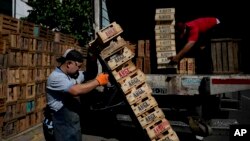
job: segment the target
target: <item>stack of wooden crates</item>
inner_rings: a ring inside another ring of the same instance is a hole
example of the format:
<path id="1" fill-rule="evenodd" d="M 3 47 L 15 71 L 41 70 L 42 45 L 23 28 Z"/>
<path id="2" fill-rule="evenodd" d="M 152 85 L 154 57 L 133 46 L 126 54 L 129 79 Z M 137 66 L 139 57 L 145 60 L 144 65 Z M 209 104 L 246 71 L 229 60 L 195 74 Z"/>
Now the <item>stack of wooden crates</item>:
<path id="1" fill-rule="evenodd" d="M 109 68 L 110 72 L 108 73 L 113 75 L 109 77 L 116 79 L 110 82 L 114 84 L 118 83 L 117 87 L 121 89 L 118 94 L 123 94 L 129 105 L 133 111 L 134 115 L 137 119 L 141 126 L 148 136 L 151 141 L 165 141 L 163 140 L 180 141 L 176 133 L 165 116 L 162 110 L 158 107 L 158 103 L 152 95 L 152 90 L 146 82 L 146 76 L 141 69 L 136 67 L 132 60 L 135 54 L 128 46 L 127 42 L 123 38 L 119 36 L 123 31 L 119 24 L 113 22 L 107 27 L 97 32 L 98 38 L 90 43 L 93 49 L 96 46 L 93 46 L 94 42 L 102 42 L 96 47 L 102 47 L 100 54 L 101 58 Z M 107 42 L 109 44 L 107 47 Z"/>
<path id="2" fill-rule="evenodd" d="M 213 73 L 216 74 L 230 74 L 239 73 L 240 71 L 241 53 L 240 55 L 241 39 L 225 38 L 218 38 L 216 39 L 211 39 L 211 53 L 212 63 Z"/>
<path id="3" fill-rule="evenodd" d="M 151 72 L 150 50 L 150 40 L 138 40 L 137 49 L 136 67 L 137 67 L 142 70 L 145 74 L 150 74 Z"/>
<path id="4" fill-rule="evenodd" d="M 0 138 L 8 138 L 29 128 L 42 122 L 43 118 L 43 109 L 46 104 L 45 90 L 46 80 L 48 76 L 57 65 L 56 58 L 62 55 L 65 50 L 69 48 L 74 48 L 81 51 L 81 48 L 75 44 L 75 39 L 71 36 L 59 33 L 61 37 L 58 43 L 54 41 L 55 33 L 51 31 L 35 25 L 35 24 L 23 21 L 4 15 L 0 15 Z"/>
<path id="5" fill-rule="evenodd" d="M 155 28 L 156 50 L 157 62 L 157 67 L 158 69 L 173 68 L 177 68 L 177 66 L 175 65 L 171 65 L 167 64 L 171 61 L 168 58 L 168 57 L 176 55 L 175 33 L 175 27 L 174 29 L 175 23 L 175 8 L 160 8 L 156 9 L 155 19 L 156 23 Z"/>

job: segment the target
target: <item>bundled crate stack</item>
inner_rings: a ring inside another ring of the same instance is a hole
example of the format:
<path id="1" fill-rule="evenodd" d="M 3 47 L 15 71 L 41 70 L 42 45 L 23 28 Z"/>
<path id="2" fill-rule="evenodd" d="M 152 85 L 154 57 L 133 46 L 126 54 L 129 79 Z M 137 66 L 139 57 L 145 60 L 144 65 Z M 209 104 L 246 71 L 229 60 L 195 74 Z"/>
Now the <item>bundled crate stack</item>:
<path id="1" fill-rule="evenodd" d="M 195 58 L 183 58 L 179 63 L 179 65 L 177 73 L 180 74 L 186 74 L 190 75 L 195 74 Z"/>
<path id="2" fill-rule="evenodd" d="M 150 54 L 150 40 L 138 40 L 137 49 L 136 67 L 142 70 L 145 74 L 149 74 L 151 73 Z"/>
<path id="3" fill-rule="evenodd" d="M 212 39 L 211 42 L 211 53 L 213 72 L 215 74 L 228 74 L 239 73 L 240 57 L 239 51 L 240 49 L 241 40 L 239 39 L 226 38 L 223 38 L 219 39 Z"/>
<path id="4" fill-rule="evenodd" d="M 171 61 L 168 58 L 168 57 L 176 55 L 175 36 L 175 27 L 174 29 L 175 23 L 175 8 L 158 8 L 157 10 L 156 8 L 155 21 L 156 21 L 155 30 L 156 49 L 157 63 L 157 67 L 158 69 L 173 68 L 177 68 L 177 66 L 175 65 L 171 65 L 167 64 Z"/>
<path id="5" fill-rule="evenodd" d="M 149 139 L 153 141 L 161 141 L 165 140 L 178 141 L 178 137 L 175 132 L 172 128 L 169 122 L 166 118 L 162 110 L 158 107 L 158 103 L 152 95 L 152 90 L 146 82 L 146 77 L 144 73 L 138 68 L 135 65 L 132 61 L 132 59 L 135 55 L 127 46 L 127 42 L 123 38 L 118 35 L 123 31 L 119 25 L 114 22 L 107 27 L 97 32 L 99 38 L 97 38 L 95 42 L 98 41 L 104 47 L 100 49 L 100 56 L 105 63 L 110 68 L 111 80 L 113 77 L 113 82 L 110 83 L 118 83 L 123 94 L 135 116 L 141 127 L 146 132 Z M 93 49 L 93 41 L 90 45 L 91 45 Z"/>
<path id="6" fill-rule="evenodd" d="M 0 126 L 0 131 L 2 138 L 7 138 L 23 131 L 33 126 L 42 122 L 43 118 L 43 109 L 46 105 L 45 88 L 47 78 L 56 65 L 56 57 L 61 56 L 66 49 L 70 48 L 74 45 L 67 42 L 55 42 L 53 37 L 54 33 L 46 31 L 39 27 L 39 32 L 36 26 L 32 23 L 21 21 L 4 15 L 0 15 Z M 80 51 L 81 48 L 77 46 L 73 46 Z"/>

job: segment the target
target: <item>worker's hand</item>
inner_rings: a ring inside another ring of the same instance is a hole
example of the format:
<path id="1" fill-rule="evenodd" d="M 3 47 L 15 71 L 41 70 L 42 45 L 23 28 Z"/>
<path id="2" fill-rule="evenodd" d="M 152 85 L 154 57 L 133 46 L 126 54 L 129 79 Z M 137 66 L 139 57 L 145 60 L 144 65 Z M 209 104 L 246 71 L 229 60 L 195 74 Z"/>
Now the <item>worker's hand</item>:
<path id="1" fill-rule="evenodd" d="M 171 56 L 167 58 L 170 60 L 169 65 L 174 65 L 178 64 L 180 60 L 178 56 Z"/>
<path id="2" fill-rule="evenodd" d="M 96 78 L 96 79 L 99 83 L 101 86 L 106 85 L 109 81 L 108 76 L 109 78 L 109 75 L 104 73 L 100 73 Z"/>

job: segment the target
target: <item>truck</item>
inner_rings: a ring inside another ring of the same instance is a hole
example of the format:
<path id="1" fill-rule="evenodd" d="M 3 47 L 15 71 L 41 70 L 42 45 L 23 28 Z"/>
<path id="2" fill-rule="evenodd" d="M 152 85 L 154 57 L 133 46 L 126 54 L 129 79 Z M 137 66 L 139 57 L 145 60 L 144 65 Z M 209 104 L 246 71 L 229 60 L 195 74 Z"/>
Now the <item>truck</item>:
<path id="1" fill-rule="evenodd" d="M 151 74 L 146 74 L 147 78 L 147 83 L 151 86 L 153 91 L 152 94 L 156 99 L 159 105 L 175 130 L 180 137 L 180 140 L 215 140 L 215 135 L 217 139 L 229 139 L 230 126 L 236 124 L 249 124 L 249 121 L 244 119 L 244 116 L 249 116 L 246 111 L 248 106 L 247 101 L 250 99 L 248 95 L 250 87 L 250 76 L 248 73 L 248 65 L 244 62 L 245 58 L 243 57 L 238 60 L 242 62 L 238 72 L 230 72 L 226 71 L 218 73 L 214 69 L 214 74 L 194 74 L 190 75 L 186 74 L 174 74 L 168 73 L 166 69 L 161 70 L 157 69 L 153 70 Z M 89 130 L 92 131 L 94 127 L 97 133 L 106 137 L 114 137 L 120 140 L 126 140 L 134 141 L 143 140 L 143 135 L 138 129 L 137 125 L 133 123 L 133 119 L 128 107 L 121 97 L 121 95 L 116 93 L 116 89 L 113 85 L 106 88 L 106 94 L 91 96 L 94 100 L 95 104 L 90 104 L 89 109 L 89 113 L 95 117 L 91 119 Z M 133 2 L 129 1 L 116 2 L 111 0 L 107 0 L 106 2 L 111 20 L 114 20 L 121 25 L 124 30 L 124 37 L 130 41 L 142 39 L 148 39 L 154 44 L 154 28 L 148 29 L 155 24 L 154 18 L 144 18 L 147 17 L 153 17 L 155 8 L 160 7 L 160 8 L 169 7 L 176 7 L 176 11 L 181 8 L 179 4 L 172 2 L 165 4 L 159 1 L 153 2 Z M 196 109 L 200 117 L 207 119 L 213 130 L 213 134 L 205 138 L 198 138 L 193 134 L 191 129 L 187 122 L 184 122 L 187 115 L 193 115 L 189 113 L 189 109 Z M 183 13 L 178 13 L 175 18 L 182 19 L 189 19 L 201 16 L 206 16 L 207 9 L 197 12 L 195 8 L 191 12 L 184 16 Z M 220 37 L 215 38 L 226 40 L 233 35 L 226 34 L 228 30 L 223 30 Z M 246 38 L 246 35 L 240 35 L 243 39 Z M 227 15 L 221 15 L 227 20 Z M 156 68 L 154 63 L 150 68 Z M 223 69 L 224 65 L 217 68 Z M 229 29 L 230 25 L 224 25 Z M 229 54 L 222 54 L 222 57 Z M 242 46 L 245 45 L 244 39 Z M 191 14 L 195 12 L 195 16 Z M 219 15 L 224 13 L 216 13 Z M 240 69 L 244 69 L 244 73 Z M 125 130 L 126 134 L 122 134 Z M 147 8 L 140 8 L 144 6 Z M 212 14 L 216 15 L 213 11 Z M 110 128 L 107 130 L 108 125 Z M 239 51 L 245 51 L 243 49 Z M 153 49 L 154 45 L 151 46 Z M 128 12 L 129 10 L 133 12 Z"/>

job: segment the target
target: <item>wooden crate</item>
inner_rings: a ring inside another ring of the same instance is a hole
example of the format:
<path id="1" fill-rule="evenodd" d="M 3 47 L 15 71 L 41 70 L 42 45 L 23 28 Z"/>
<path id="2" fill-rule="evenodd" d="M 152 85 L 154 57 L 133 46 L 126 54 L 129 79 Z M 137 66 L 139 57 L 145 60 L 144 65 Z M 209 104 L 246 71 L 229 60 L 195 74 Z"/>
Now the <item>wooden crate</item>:
<path id="1" fill-rule="evenodd" d="M 131 107 L 133 111 L 137 117 L 141 115 L 152 108 L 158 106 L 158 104 L 154 97 L 150 96 L 149 96 L 147 97 L 146 97 L 139 101 L 131 105 Z"/>
<path id="2" fill-rule="evenodd" d="M 6 112 L 4 116 L 4 122 L 7 122 L 12 120 L 16 118 L 16 113 L 17 107 L 16 109 L 16 104 L 14 103 L 15 104 L 10 104 L 6 105 Z"/>
<path id="3" fill-rule="evenodd" d="M 69 44 L 73 45 L 74 43 L 75 45 L 76 39 L 71 35 L 60 33 L 60 43 Z"/>
<path id="4" fill-rule="evenodd" d="M 140 57 L 144 57 L 145 55 L 145 41 L 143 40 L 138 40 L 137 52 L 137 56 Z"/>
<path id="5" fill-rule="evenodd" d="M 37 53 L 42 53 L 44 49 L 44 44 L 43 40 L 40 39 L 36 39 L 36 47 L 35 45 L 36 49 L 35 49 Z"/>
<path id="6" fill-rule="evenodd" d="M 35 65 L 37 67 L 42 67 L 42 53 L 36 53 L 35 58 L 36 56 L 35 62 L 36 60 Z"/>
<path id="7" fill-rule="evenodd" d="M 18 33 L 19 31 L 19 20 L 12 17 L 6 15 L 0 14 L 0 32 L 3 33 Z"/>
<path id="8" fill-rule="evenodd" d="M 163 47 L 168 46 L 175 46 L 175 40 L 156 40 L 156 46 L 159 47 L 157 46 L 161 47 L 159 46 L 165 46 Z"/>
<path id="9" fill-rule="evenodd" d="M 8 84 L 19 84 L 21 80 L 20 81 L 21 77 L 20 79 L 20 73 L 18 68 L 8 68 L 7 71 L 7 76 Z"/>
<path id="10" fill-rule="evenodd" d="M 35 24 L 27 21 L 20 21 L 20 26 L 19 24 L 20 29 L 20 33 L 23 35 L 31 37 L 34 37 L 34 30 Z"/>
<path id="11" fill-rule="evenodd" d="M 2 113 L 6 112 L 6 98 L 2 97 L 0 97 L 0 113 Z"/>
<path id="12" fill-rule="evenodd" d="M 144 67 L 143 66 L 144 62 L 144 58 L 140 57 L 137 57 L 136 60 L 136 67 L 141 70 L 143 71 Z"/>
<path id="13" fill-rule="evenodd" d="M 8 59 L 8 55 L 6 54 L 0 54 L 0 68 L 6 68 L 7 67 Z"/>
<path id="14" fill-rule="evenodd" d="M 151 61 L 149 57 L 144 57 L 143 71 L 145 74 L 150 74 L 151 72 Z"/>
<path id="15" fill-rule="evenodd" d="M 149 57 L 150 59 L 150 40 L 145 40 L 145 57 Z"/>
<path id="16" fill-rule="evenodd" d="M 169 130 L 172 130 L 171 126 L 169 122 L 166 118 L 162 118 L 164 119 L 161 119 L 148 125 L 146 128 L 146 130 L 148 134 L 151 139 L 159 139 L 165 135 L 169 133 Z"/>
<path id="17" fill-rule="evenodd" d="M 44 81 L 46 79 L 45 76 L 45 72 L 44 68 L 40 67 L 38 67 L 35 69 L 36 73 L 35 71 L 36 74 L 35 81 Z"/>
<path id="18" fill-rule="evenodd" d="M 14 120 L 9 122 L 4 123 L 3 127 L 3 131 L 2 138 L 5 139 L 6 139 L 18 133 L 19 127 L 19 122 L 18 120 Z"/>
<path id="19" fill-rule="evenodd" d="M 42 64 L 41 64 L 44 68 L 44 66 L 48 66 L 48 61 L 47 63 L 48 59 L 48 54 L 43 53 L 41 54 L 42 56 Z"/>
<path id="20" fill-rule="evenodd" d="M 168 134 L 165 135 L 157 139 L 153 139 L 152 141 L 179 141 L 179 139 L 175 131 L 171 128 L 168 130 Z"/>
<path id="21" fill-rule="evenodd" d="M 18 96 L 20 92 L 20 87 L 16 85 L 9 85 L 8 88 L 7 95 L 6 93 L 7 97 L 6 103 L 16 102 L 18 98 Z"/>
<path id="22" fill-rule="evenodd" d="M 25 125 L 27 129 L 31 127 L 31 119 L 30 114 L 31 114 L 33 113 L 28 113 L 25 117 Z"/>
<path id="23" fill-rule="evenodd" d="M 124 93 L 128 93 L 128 91 L 129 91 L 134 87 L 136 87 L 141 84 L 145 82 L 146 81 L 146 77 L 144 73 L 141 70 L 137 69 L 138 70 L 132 73 L 126 77 L 118 81 L 121 85 L 121 87 Z"/>
<path id="24" fill-rule="evenodd" d="M 17 118 L 20 117 L 25 116 L 26 112 L 26 103 L 23 101 L 18 101 L 16 104 L 16 113 L 15 117 Z"/>
<path id="25" fill-rule="evenodd" d="M 41 94 L 43 95 L 38 96 L 35 100 L 36 105 L 35 103 L 35 109 L 36 111 L 43 110 L 44 107 L 45 109 L 46 105 L 46 98 L 45 94 Z"/>
<path id="26" fill-rule="evenodd" d="M 238 73 L 239 71 L 239 59 L 240 55 L 239 52 L 241 39 L 236 39 L 226 38 L 224 39 L 212 39 L 211 42 L 211 53 L 213 68 L 213 73 L 217 74 L 224 73 Z"/>
<path id="27" fill-rule="evenodd" d="M 159 120 L 165 117 L 165 116 L 162 110 L 157 106 L 155 107 L 154 107 L 151 109 L 147 111 L 143 114 L 139 116 L 138 115 L 138 119 L 140 123 L 143 128 L 146 128 L 146 126 L 157 120 Z"/>
<path id="28" fill-rule="evenodd" d="M 27 129 L 26 124 L 26 119 L 27 118 L 23 117 L 19 119 L 19 128 L 18 132 L 21 132 Z"/>
<path id="29" fill-rule="evenodd" d="M 168 14 L 175 13 L 175 8 L 157 8 L 155 13 L 164 14 L 164 13 Z"/>
<path id="30" fill-rule="evenodd" d="M 4 84 L 0 81 L 0 98 L 3 98 L 7 96 L 3 93 L 4 90 L 3 89 L 4 89 L 3 87 L 4 87 Z M 0 75 L 1 76 L 1 74 Z M 0 79 L 0 80 L 2 80 Z M 1 70 L 1 69 L 0 69 Z"/>
<path id="31" fill-rule="evenodd" d="M 1 92 L 0 97 L 2 98 L 6 98 L 7 96 L 7 92 L 8 88 L 7 90 L 7 85 L 4 81 L 3 83 L 0 83 L 0 94 Z"/>
<path id="32" fill-rule="evenodd" d="M 158 58 L 167 58 L 171 56 L 175 56 L 176 55 L 176 51 L 163 51 L 165 52 L 160 51 L 158 52 L 156 52 L 157 59 Z M 159 61 L 159 63 L 160 63 L 160 62 Z"/>
<path id="33" fill-rule="evenodd" d="M 26 97 L 25 95 L 26 99 L 31 99 L 35 98 L 36 94 L 36 87 L 35 83 L 30 83 L 26 85 Z"/>
<path id="34" fill-rule="evenodd" d="M 36 111 L 35 113 L 36 117 L 35 121 L 36 119 L 35 123 L 36 121 L 36 124 L 38 124 L 42 122 L 44 118 L 43 110 L 39 110 L 41 111 Z"/>
<path id="35" fill-rule="evenodd" d="M 36 66 L 36 62 L 37 56 L 36 58 L 36 53 L 30 53 L 29 51 L 28 56 L 28 66 L 31 67 L 35 67 Z"/>
<path id="36" fill-rule="evenodd" d="M 161 40 L 166 39 L 171 40 L 175 40 L 175 35 L 174 34 L 164 33 L 158 33 L 160 34 L 156 34 L 155 37 L 156 40 Z"/>
<path id="37" fill-rule="evenodd" d="M 19 34 L 15 33 L 17 34 L 11 33 L 13 34 L 0 34 L 0 38 L 3 42 L 4 40 L 5 50 L 8 51 L 10 49 L 20 49 L 18 43 L 19 45 L 18 40 L 18 38 Z"/>
<path id="38" fill-rule="evenodd" d="M 152 94 L 152 90 L 148 84 L 144 83 L 145 84 L 142 84 L 136 87 L 134 87 L 128 92 L 126 96 L 127 100 L 130 104 L 131 105 L 135 103 L 140 100 L 141 100 L 146 97 L 150 96 Z"/>
<path id="39" fill-rule="evenodd" d="M 35 52 L 35 47 L 33 41 L 34 40 L 36 40 L 32 38 L 28 38 L 28 51 L 31 52 Z"/>
<path id="40" fill-rule="evenodd" d="M 47 30 L 47 36 L 46 34 L 47 37 L 46 38 L 51 41 L 54 41 L 55 36 L 55 32 L 51 31 L 52 30 Z"/>
<path id="41" fill-rule="evenodd" d="M 115 22 L 112 22 L 111 24 L 97 32 L 98 37 L 102 43 L 105 43 L 118 36 L 119 35 L 123 32 L 123 30 L 120 26 L 120 25 Z"/>
<path id="42" fill-rule="evenodd" d="M 28 52 L 21 52 L 21 65 L 19 66 L 27 67 L 28 65 Z"/>
<path id="43" fill-rule="evenodd" d="M 18 89 L 19 89 L 20 92 L 19 92 L 17 96 L 18 100 L 25 100 L 26 98 L 27 87 L 26 84 L 22 84 L 24 85 L 20 85 Z"/>
<path id="44" fill-rule="evenodd" d="M 46 82 L 46 81 L 42 82 L 37 82 L 36 85 L 36 96 L 43 95 L 41 94 L 45 94 Z"/>
<path id="45" fill-rule="evenodd" d="M 8 60 L 7 66 L 10 67 L 16 67 L 21 65 L 22 64 L 21 60 L 22 60 L 21 52 L 16 52 L 18 51 L 13 52 L 15 51 L 11 51 L 7 54 L 8 58 L 7 60 Z"/>
<path id="46" fill-rule="evenodd" d="M 109 46 L 105 48 L 101 51 L 100 56 L 104 59 L 110 56 L 118 51 L 122 49 L 122 47 L 126 45 L 127 44 L 125 40 L 119 36 L 118 36 L 116 40 L 118 41 L 111 41 Z"/>
<path id="47" fill-rule="evenodd" d="M 19 73 L 20 79 L 20 83 L 22 84 L 26 84 L 28 81 L 29 73 L 27 72 L 29 72 L 27 68 L 20 68 L 19 71 L 20 75 Z"/>
<path id="48" fill-rule="evenodd" d="M 187 74 L 195 74 L 195 58 L 187 58 Z"/>
<path id="49" fill-rule="evenodd" d="M 126 47 L 123 48 L 123 49 L 109 57 L 105 59 L 105 60 L 111 69 L 112 70 L 116 69 L 118 67 L 124 63 L 130 60 L 134 57 L 135 54 L 129 49 Z"/>
<path id="50" fill-rule="evenodd" d="M 185 58 L 181 59 L 181 61 L 179 63 L 179 74 L 187 74 L 187 58 Z"/>
<path id="51" fill-rule="evenodd" d="M 171 51 L 176 51 L 176 47 L 174 46 L 156 46 L 156 52 L 160 52 Z"/>
<path id="52" fill-rule="evenodd" d="M 156 13 L 155 16 L 155 21 L 171 21 L 175 20 L 175 18 L 174 13 L 162 13 L 164 14 L 160 13 Z"/>
<path id="53" fill-rule="evenodd" d="M 20 35 L 16 37 L 18 37 L 17 40 L 18 38 L 18 43 L 20 46 L 20 50 L 28 51 L 29 47 L 29 38 L 28 38 Z"/>
<path id="54" fill-rule="evenodd" d="M 171 60 L 167 58 L 157 58 L 157 64 L 168 64 Z"/>
<path id="55" fill-rule="evenodd" d="M 28 83 L 34 83 L 35 81 L 36 74 L 36 70 L 34 68 L 30 68 L 29 70 L 28 68 L 28 72 L 29 76 L 27 82 Z"/>
<path id="56" fill-rule="evenodd" d="M 129 61 L 127 62 L 116 68 L 116 69 L 112 71 L 112 73 L 117 81 L 127 76 L 136 70 L 136 68 L 132 61 Z"/>
<path id="57" fill-rule="evenodd" d="M 5 54 L 6 52 L 6 48 L 7 48 L 6 44 L 6 40 L 4 40 L 0 39 L 0 54 Z"/>
<path id="58" fill-rule="evenodd" d="M 155 35 L 162 34 L 169 34 L 172 35 L 170 34 L 174 35 L 175 33 L 175 31 L 174 26 L 170 26 L 170 27 L 163 28 L 155 29 Z"/>
<path id="59" fill-rule="evenodd" d="M 175 23 L 175 20 L 170 20 L 168 21 L 156 21 L 156 25 L 175 25 L 176 21 Z"/>

